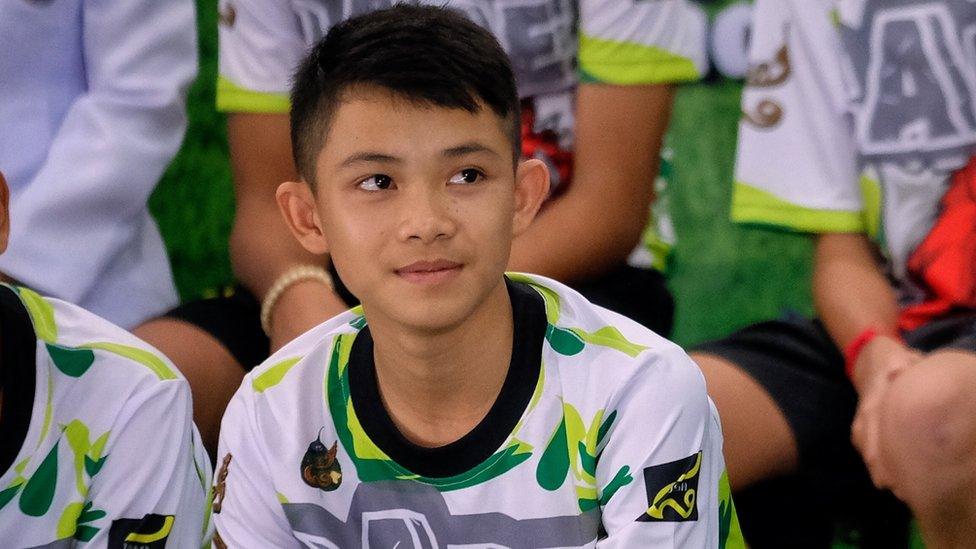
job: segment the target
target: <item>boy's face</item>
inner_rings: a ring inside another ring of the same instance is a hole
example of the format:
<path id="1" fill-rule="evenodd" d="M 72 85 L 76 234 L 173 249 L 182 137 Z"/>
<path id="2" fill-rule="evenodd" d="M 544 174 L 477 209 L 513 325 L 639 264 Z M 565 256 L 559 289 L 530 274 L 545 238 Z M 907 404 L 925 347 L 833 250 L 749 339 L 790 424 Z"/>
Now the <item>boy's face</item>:
<path id="1" fill-rule="evenodd" d="M 540 161 L 527 161 L 513 168 L 510 140 L 501 119 L 486 107 L 475 113 L 413 103 L 382 89 L 351 92 L 337 107 L 316 166 L 316 192 L 313 196 L 304 183 L 286 183 L 278 190 L 279 203 L 297 238 L 313 253 L 329 252 L 344 282 L 361 301 L 370 318 L 381 316 L 405 326 L 426 331 L 441 331 L 461 323 L 503 283 L 502 275 L 509 258 L 512 239 L 529 225 L 548 190 L 548 175 Z"/>

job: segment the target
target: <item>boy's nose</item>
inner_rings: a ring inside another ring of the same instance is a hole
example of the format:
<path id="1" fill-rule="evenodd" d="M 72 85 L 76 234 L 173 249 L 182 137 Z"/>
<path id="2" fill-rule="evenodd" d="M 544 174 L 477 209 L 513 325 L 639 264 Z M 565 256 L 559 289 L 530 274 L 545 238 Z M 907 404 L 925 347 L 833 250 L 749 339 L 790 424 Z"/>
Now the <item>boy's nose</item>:
<path id="1" fill-rule="evenodd" d="M 452 211 L 450 198 L 438 192 L 429 190 L 420 190 L 408 194 L 403 203 L 402 219 L 399 228 L 399 236 L 402 241 L 419 241 L 425 243 L 430 243 L 437 240 L 452 237 L 457 228 Z"/>

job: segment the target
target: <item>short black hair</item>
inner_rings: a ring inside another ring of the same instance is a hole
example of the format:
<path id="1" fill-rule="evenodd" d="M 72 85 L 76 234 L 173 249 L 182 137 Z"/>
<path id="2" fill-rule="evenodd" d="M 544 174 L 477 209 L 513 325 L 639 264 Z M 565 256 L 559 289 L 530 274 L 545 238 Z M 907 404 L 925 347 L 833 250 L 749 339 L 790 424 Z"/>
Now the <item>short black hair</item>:
<path id="1" fill-rule="evenodd" d="M 517 162 L 520 154 L 520 103 L 513 72 L 507 55 L 491 33 L 452 8 L 398 4 L 391 7 L 349 19 L 334 26 L 314 47 L 296 71 L 291 92 L 290 128 L 294 160 L 299 173 L 309 184 L 314 184 L 315 162 L 322 147 L 337 106 L 345 91 L 356 86 L 377 86 L 408 100 L 440 107 L 462 109 L 475 114 L 484 104 L 507 123 L 513 146 L 513 161 Z"/>

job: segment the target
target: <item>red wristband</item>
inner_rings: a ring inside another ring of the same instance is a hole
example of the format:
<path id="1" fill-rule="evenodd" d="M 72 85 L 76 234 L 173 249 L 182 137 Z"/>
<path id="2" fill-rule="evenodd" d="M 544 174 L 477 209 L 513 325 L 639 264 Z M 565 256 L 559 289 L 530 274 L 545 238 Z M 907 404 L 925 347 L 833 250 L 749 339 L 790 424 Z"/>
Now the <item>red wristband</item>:
<path id="1" fill-rule="evenodd" d="M 854 371 L 855 365 L 859 356 L 868 343 L 881 334 L 875 327 L 869 327 L 862 332 L 844 348 L 843 353 L 845 360 L 845 371 L 848 378 L 853 381 Z"/>

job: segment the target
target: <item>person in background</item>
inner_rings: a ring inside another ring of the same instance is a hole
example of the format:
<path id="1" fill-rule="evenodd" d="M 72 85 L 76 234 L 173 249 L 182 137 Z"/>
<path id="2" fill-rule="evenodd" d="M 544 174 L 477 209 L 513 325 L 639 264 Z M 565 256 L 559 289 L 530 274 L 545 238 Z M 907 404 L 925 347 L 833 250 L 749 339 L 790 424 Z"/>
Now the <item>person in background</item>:
<path id="1" fill-rule="evenodd" d="M 210 464 L 192 420 L 191 392 L 187 382 L 164 357 L 131 334 L 78 307 L 56 299 L 43 297 L 27 288 L 1 284 L 0 289 L 0 519 L 0 538 L 4 547 L 73 547 L 79 544 L 92 548 L 147 547 L 202 547 L 209 541 Z M 0 173 L 0 253 L 6 247 L 12 219 L 8 214 L 8 186 Z"/>
<path id="2" fill-rule="evenodd" d="M 80 305 L 128 329 L 176 305 L 177 297 L 164 245 L 146 205 L 149 196 L 180 145 L 186 128 L 185 97 L 197 68 L 194 0 L 25 2 L 21 0 L 0 0 L 0 80 L 3 96 L 0 106 L 0 167 L 7 175 L 11 190 L 11 244 L 0 261 L 0 277 Z"/>
<path id="3" fill-rule="evenodd" d="M 662 135 L 667 126 L 673 83 L 696 79 L 704 68 L 704 37 L 699 34 L 701 13 L 684 0 L 642 2 L 542 0 L 538 2 L 448 2 L 494 33 L 512 60 L 523 108 L 522 157 L 543 159 L 553 176 L 553 192 L 531 228 L 515 240 L 509 268 L 543 274 L 570 284 L 598 304 L 631 317 L 662 334 L 670 332 L 673 305 L 661 274 L 644 263 L 639 267 L 628 265 L 628 256 L 639 246 L 648 219 Z M 219 108 L 229 113 L 228 130 L 237 197 L 237 212 L 230 244 L 233 266 L 241 285 L 233 296 L 188 304 L 136 331 L 178 363 L 195 389 L 195 416 L 212 450 L 223 409 L 245 372 L 289 340 L 356 302 L 336 275 L 328 272 L 328 257 L 309 253 L 291 239 L 274 201 L 274 188 L 297 177 L 290 153 L 287 92 L 291 73 L 306 51 L 334 25 L 347 18 L 386 6 L 392 2 L 285 2 L 274 0 L 233 0 L 221 2 Z"/>
<path id="4" fill-rule="evenodd" d="M 865 466 L 875 486 L 889 489 L 913 511 L 928 547 L 968 547 L 976 530 L 976 263 L 973 228 L 976 217 L 976 99 L 976 4 L 965 0 L 907 1 L 757 0 L 752 38 L 752 69 L 744 96 L 732 214 L 737 221 L 817 234 L 813 281 L 817 321 L 796 318 L 762 323 L 700 348 L 693 356 L 702 368 L 725 425 L 730 478 L 735 489 L 793 471 L 813 471 L 823 482 L 833 509 L 864 512 L 845 503 L 856 501 Z"/>

